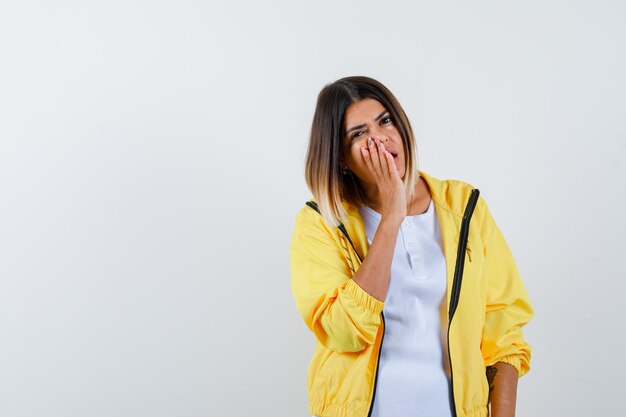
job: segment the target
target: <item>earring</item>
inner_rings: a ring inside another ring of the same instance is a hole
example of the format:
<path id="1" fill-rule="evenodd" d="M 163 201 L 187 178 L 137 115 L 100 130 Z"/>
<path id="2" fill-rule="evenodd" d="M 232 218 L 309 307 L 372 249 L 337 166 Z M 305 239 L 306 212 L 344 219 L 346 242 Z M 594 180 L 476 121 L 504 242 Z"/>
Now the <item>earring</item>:
<path id="1" fill-rule="evenodd" d="M 343 175 L 347 175 L 351 172 L 346 168 L 342 168 L 341 172 L 342 172 Z"/>

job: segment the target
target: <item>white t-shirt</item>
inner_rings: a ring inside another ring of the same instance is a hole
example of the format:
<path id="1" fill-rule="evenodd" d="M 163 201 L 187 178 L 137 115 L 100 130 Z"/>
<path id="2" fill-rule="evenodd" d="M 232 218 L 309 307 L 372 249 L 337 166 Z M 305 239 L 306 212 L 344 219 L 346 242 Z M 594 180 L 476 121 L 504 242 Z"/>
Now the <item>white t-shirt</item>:
<path id="1" fill-rule="evenodd" d="M 384 306 L 385 332 L 380 357 L 372 417 L 448 417 L 452 415 L 450 396 L 450 378 L 446 339 L 447 328 L 446 311 L 446 266 L 438 220 L 432 199 L 426 213 L 405 217 L 398 234 L 391 270 L 390 282 Z M 367 206 L 359 209 L 364 221 L 368 240 L 371 244 L 380 221 L 381 215 Z"/>

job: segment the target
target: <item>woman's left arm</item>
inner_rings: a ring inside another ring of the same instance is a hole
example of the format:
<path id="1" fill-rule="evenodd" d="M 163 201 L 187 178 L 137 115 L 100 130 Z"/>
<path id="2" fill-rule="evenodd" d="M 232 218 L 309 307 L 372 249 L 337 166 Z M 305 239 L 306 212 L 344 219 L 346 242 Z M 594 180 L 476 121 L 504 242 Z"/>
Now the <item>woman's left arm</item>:
<path id="1" fill-rule="evenodd" d="M 482 207 L 485 231 L 489 233 L 484 244 L 484 261 L 483 270 L 486 282 L 486 308 L 481 347 L 490 389 L 489 398 L 493 417 L 505 417 L 514 416 L 516 400 L 518 378 L 527 373 L 530 367 L 531 346 L 525 340 L 522 328 L 533 316 L 534 312 L 511 251 L 500 229 L 491 215 L 485 203 Z"/>
<path id="2" fill-rule="evenodd" d="M 517 384 L 519 376 L 516 368 L 506 363 L 499 362 L 491 366 L 487 367 L 487 377 L 489 384 L 490 417 L 514 417 L 515 413 L 517 389 Z"/>

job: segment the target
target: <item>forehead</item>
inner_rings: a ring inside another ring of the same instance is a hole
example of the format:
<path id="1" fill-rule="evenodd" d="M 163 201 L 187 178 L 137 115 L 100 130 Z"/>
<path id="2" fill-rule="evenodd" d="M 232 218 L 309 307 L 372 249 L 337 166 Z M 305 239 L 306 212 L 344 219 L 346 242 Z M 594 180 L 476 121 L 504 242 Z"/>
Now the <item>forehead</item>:
<path id="1" fill-rule="evenodd" d="M 378 101 L 371 98 L 365 98 L 350 105 L 346 111 L 345 116 L 346 127 L 368 123 L 374 121 L 375 117 L 379 115 L 386 108 Z"/>

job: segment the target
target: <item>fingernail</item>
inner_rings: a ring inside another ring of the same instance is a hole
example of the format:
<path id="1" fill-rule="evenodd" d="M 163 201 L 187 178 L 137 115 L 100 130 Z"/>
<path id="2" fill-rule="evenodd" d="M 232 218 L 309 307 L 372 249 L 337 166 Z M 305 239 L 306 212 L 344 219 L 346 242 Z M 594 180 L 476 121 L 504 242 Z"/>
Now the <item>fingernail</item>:
<path id="1" fill-rule="evenodd" d="M 370 138 L 368 138 L 367 141 L 368 146 L 371 146 L 372 144 L 372 139 Z"/>

